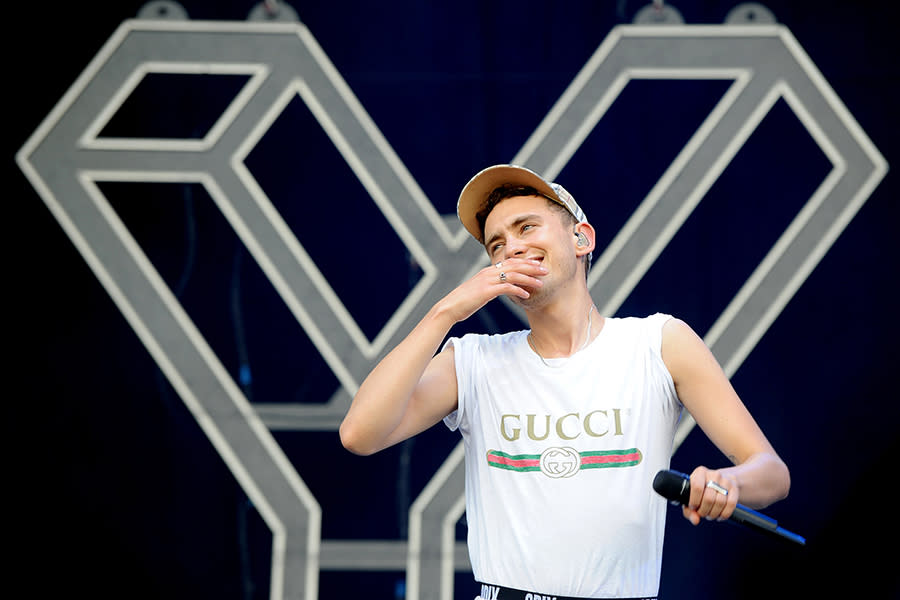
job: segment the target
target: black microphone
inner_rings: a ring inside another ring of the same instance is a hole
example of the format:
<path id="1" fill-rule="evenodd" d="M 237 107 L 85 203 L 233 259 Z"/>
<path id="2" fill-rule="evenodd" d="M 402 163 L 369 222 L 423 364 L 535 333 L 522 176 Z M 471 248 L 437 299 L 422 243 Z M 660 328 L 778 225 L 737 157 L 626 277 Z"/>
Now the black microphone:
<path id="1" fill-rule="evenodd" d="M 779 526 L 776 520 L 744 506 L 737 504 L 729 520 L 768 534 L 802 545 L 806 543 L 804 538 Z M 653 482 L 653 488 L 660 495 L 674 503 L 688 505 L 690 498 L 690 479 L 688 475 L 674 470 L 661 470 L 655 476 Z"/>

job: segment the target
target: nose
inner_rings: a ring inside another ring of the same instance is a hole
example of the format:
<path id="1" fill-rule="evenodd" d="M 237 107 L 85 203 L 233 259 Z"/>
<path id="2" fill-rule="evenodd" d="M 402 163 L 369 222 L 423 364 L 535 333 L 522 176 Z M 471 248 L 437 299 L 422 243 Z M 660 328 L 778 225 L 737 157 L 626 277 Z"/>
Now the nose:
<path id="1" fill-rule="evenodd" d="M 526 250 L 525 244 L 517 237 L 512 236 L 508 238 L 504 247 L 505 256 L 506 258 L 517 257 L 525 254 Z"/>

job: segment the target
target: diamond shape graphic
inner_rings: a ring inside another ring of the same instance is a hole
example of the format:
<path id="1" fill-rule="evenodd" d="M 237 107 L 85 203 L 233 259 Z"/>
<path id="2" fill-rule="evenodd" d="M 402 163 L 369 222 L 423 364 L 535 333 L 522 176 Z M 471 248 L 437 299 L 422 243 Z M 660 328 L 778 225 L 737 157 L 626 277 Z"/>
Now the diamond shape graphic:
<path id="1" fill-rule="evenodd" d="M 321 509 L 260 416 L 267 407 L 249 403 L 101 192 L 97 181 L 201 183 L 321 353 L 342 386 L 328 404 L 290 407 L 277 406 L 274 418 L 315 430 L 335 430 L 363 376 L 421 318 L 422 306 L 432 306 L 483 257 L 479 247 L 468 244 L 461 225 L 454 233 L 423 194 L 303 24 L 125 20 L 17 154 L 17 162 L 178 393 L 273 533 L 271 597 L 316 598 L 321 557 L 345 560 L 341 545 L 320 543 Z M 288 101 L 298 95 L 306 104 L 423 271 L 423 276 L 373 341 L 364 336 L 242 162 Z M 99 133 L 146 73 L 243 74 L 251 78 L 202 140 L 101 138 Z"/>
<path id="2" fill-rule="evenodd" d="M 452 232 L 425 197 L 305 27 L 299 24 L 125 21 L 16 156 L 18 164 L 162 369 L 270 528 L 273 538 L 271 597 L 317 597 L 318 569 L 327 563 L 347 568 L 376 553 L 386 557 L 379 567 L 408 568 L 407 598 L 452 596 L 452 573 L 464 561 L 464 546 L 455 543 L 455 525 L 464 510 L 462 446 L 456 448 L 411 508 L 409 547 L 372 542 L 344 544 L 320 540 L 321 509 L 272 436 L 269 427 L 333 429 L 360 381 L 386 349 L 394 346 L 430 306 L 485 258 L 460 228 Z M 631 78 L 729 78 L 735 82 L 596 263 L 588 283 L 603 314 L 614 313 L 777 99 L 785 100 L 833 165 L 830 172 L 707 334 L 707 341 L 729 375 L 735 371 L 884 176 L 888 165 L 784 26 L 623 26 L 614 28 L 513 161 L 555 178 Z M 96 181 L 194 182 L 204 186 L 315 344 L 342 386 L 327 405 L 277 410 L 248 403 L 98 189 Z M 290 98 L 298 96 L 307 105 L 395 231 L 422 267 L 425 275 L 373 341 L 363 335 L 241 162 Z M 252 79 L 203 140 L 108 140 L 97 135 L 143 73 L 175 71 L 244 73 Z M 679 432 L 679 442 L 690 430 L 690 421 Z"/>
<path id="3" fill-rule="evenodd" d="M 512 162 L 523 163 L 553 179 L 563 168 L 628 82 L 633 79 L 733 79 L 733 84 L 603 253 L 596 259 L 588 280 L 602 314 L 614 314 L 778 99 L 784 99 L 832 164 L 831 170 L 709 331 L 705 339 L 728 375 L 732 376 L 888 171 L 887 163 L 853 118 L 787 28 L 779 25 L 681 25 L 677 26 L 622 26 L 614 28 Z M 694 425 L 689 417 L 680 424 L 676 448 Z"/>
<path id="4" fill-rule="evenodd" d="M 705 340 L 730 378 L 885 175 L 888 165 L 785 26 L 772 25 L 624 26 L 614 28 L 511 162 L 525 165 L 553 180 L 562 170 L 631 79 L 732 79 L 733 84 L 603 253 L 594 260 L 588 283 L 602 314 L 614 314 L 777 100 L 783 98 L 833 165 L 832 169 L 708 332 Z M 410 510 L 410 554 L 439 557 L 418 562 L 407 589 L 407 598 L 449 598 L 446 586 L 455 567 L 450 553 L 439 554 L 455 540 L 452 526 L 464 513 L 464 454 L 459 448 L 453 452 Z M 679 424 L 675 442 L 676 451 L 696 423 L 687 413 Z M 590 201 L 582 203 L 587 214 L 592 214 Z M 429 590 L 442 589 L 441 596 Z"/>

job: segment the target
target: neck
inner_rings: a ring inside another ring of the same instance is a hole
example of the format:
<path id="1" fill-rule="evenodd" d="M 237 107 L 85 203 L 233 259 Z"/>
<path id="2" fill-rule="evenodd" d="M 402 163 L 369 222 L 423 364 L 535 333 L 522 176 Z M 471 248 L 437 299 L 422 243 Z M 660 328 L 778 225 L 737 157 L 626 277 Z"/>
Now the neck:
<path id="1" fill-rule="evenodd" d="M 529 342 L 536 353 L 542 358 L 555 358 L 571 356 L 588 345 L 596 333 L 603 326 L 603 318 L 598 315 L 594 318 L 596 311 L 592 301 L 585 307 L 576 311 L 577 318 L 571 318 L 571 312 L 561 318 L 554 318 L 550 315 L 544 315 L 544 319 L 533 319 Z"/>

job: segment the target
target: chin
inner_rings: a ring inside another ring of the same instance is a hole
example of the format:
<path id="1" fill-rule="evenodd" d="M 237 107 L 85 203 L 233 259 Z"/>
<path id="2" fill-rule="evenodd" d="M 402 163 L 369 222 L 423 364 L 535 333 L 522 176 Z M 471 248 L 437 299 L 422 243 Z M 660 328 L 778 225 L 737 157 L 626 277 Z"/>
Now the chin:
<path id="1" fill-rule="evenodd" d="M 542 294 L 542 290 L 538 289 L 529 288 L 522 286 L 530 294 L 528 298 L 523 298 L 515 296 L 509 296 L 513 303 L 525 309 L 534 309 L 540 307 L 546 303 L 546 296 Z"/>

